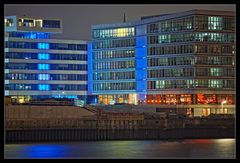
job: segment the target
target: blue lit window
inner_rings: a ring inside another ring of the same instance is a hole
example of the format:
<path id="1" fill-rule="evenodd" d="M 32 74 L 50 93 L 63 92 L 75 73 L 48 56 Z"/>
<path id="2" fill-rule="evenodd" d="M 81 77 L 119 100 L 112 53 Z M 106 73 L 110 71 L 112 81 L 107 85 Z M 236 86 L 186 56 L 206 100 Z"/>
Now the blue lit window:
<path id="1" fill-rule="evenodd" d="M 38 74 L 38 80 L 49 80 L 49 74 Z"/>
<path id="2" fill-rule="evenodd" d="M 38 59 L 44 60 L 48 60 L 49 58 L 49 54 L 47 53 L 38 53 Z"/>
<path id="3" fill-rule="evenodd" d="M 38 49 L 49 49 L 49 43 L 38 43 Z"/>
<path id="4" fill-rule="evenodd" d="M 49 39 L 49 34 L 45 33 L 37 33 L 37 38 L 42 39 Z"/>
<path id="5" fill-rule="evenodd" d="M 28 32 L 30 33 L 26 33 L 22 34 L 24 35 L 24 38 L 32 39 L 36 38 L 36 34 L 34 33 Z"/>
<path id="6" fill-rule="evenodd" d="M 41 70 L 49 70 L 49 64 L 38 64 L 38 69 Z"/>
<path id="7" fill-rule="evenodd" d="M 43 90 L 41 91 L 50 90 L 50 88 L 49 84 L 39 84 L 38 86 L 38 90 Z"/>

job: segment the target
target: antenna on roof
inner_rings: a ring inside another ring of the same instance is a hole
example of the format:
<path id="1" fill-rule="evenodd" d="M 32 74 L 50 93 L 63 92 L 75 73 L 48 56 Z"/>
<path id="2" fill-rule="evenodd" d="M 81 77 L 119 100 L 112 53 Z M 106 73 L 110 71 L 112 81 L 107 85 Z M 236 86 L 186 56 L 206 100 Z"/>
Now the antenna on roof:
<path id="1" fill-rule="evenodd" d="M 124 11 L 124 15 L 123 22 L 126 22 L 126 16 Z"/>

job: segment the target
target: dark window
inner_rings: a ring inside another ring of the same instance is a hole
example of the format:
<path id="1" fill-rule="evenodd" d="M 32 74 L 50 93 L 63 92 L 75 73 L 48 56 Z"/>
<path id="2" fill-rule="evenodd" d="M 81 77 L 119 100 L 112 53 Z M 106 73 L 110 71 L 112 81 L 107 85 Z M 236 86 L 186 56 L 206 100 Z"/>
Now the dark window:
<path id="1" fill-rule="evenodd" d="M 43 27 L 48 28 L 60 28 L 60 21 L 58 20 L 43 20 Z"/>

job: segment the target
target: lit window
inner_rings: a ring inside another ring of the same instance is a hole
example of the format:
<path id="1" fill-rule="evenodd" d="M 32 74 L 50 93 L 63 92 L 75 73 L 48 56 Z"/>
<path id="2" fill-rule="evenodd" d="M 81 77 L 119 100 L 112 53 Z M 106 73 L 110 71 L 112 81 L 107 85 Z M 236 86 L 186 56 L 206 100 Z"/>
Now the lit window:
<path id="1" fill-rule="evenodd" d="M 49 43 L 38 43 L 38 49 L 49 49 Z"/>
<path id="2" fill-rule="evenodd" d="M 50 86 L 47 84 L 39 84 L 38 86 L 38 90 L 43 90 L 41 91 L 50 90 Z"/>
<path id="3" fill-rule="evenodd" d="M 38 64 L 38 69 L 41 70 L 49 70 L 49 64 Z"/>
<path id="4" fill-rule="evenodd" d="M 38 80 L 49 80 L 49 74 L 38 74 Z"/>
<path id="5" fill-rule="evenodd" d="M 14 22 L 13 19 L 5 19 L 5 26 L 10 27 L 14 26 Z"/>
<path id="6" fill-rule="evenodd" d="M 222 24 L 223 21 L 221 17 L 208 17 L 208 29 L 211 30 L 222 30 L 223 24 L 222 26 L 223 22 Z"/>
<path id="7" fill-rule="evenodd" d="M 220 68 L 210 68 L 211 77 L 212 76 L 221 76 L 221 73 L 222 69 Z"/>
<path id="8" fill-rule="evenodd" d="M 47 53 L 38 53 L 38 59 L 43 60 L 48 60 L 49 58 L 49 54 Z"/>
<path id="9" fill-rule="evenodd" d="M 43 25 L 41 24 L 43 24 L 41 19 L 36 19 L 35 21 L 34 19 L 35 27 L 42 27 Z"/>

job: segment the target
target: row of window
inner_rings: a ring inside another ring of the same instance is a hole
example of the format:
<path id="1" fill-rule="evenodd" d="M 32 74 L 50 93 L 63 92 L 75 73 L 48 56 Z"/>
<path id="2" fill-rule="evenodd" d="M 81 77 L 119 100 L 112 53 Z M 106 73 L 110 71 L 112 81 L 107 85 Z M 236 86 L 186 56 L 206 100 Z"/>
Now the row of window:
<path id="1" fill-rule="evenodd" d="M 124 58 L 135 57 L 135 50 L 107 50 L 105 51 L 94 51 L 93 54 L 93 59 L 104 59 L 119 58 Z"/>
<path id="2" fill-rule="evenodd" d="M 18 18 L 18 26 L 31 27 L 41 27 L 39 28 L 43 27 L 43 20 L 41 19 L 37 19 L 23 18 L 25 19 L 20 18 L 19 20 Z"/>
<path id="3" fill-rule="evenodd" d="M 195 45 L 195 47 L 194 52 L 197 53 L 217 53 L 215 54 L 227 53 L 234 54 L 234 50 L 235 50 L 233 45 L 229 45 L 217 44 L 207 44 L 203 45 Z"/>
<path id="4" fill-rule="evenodd" d="M 227 104 L 233 104 L 235 103 L 234 99 L 234 95 L 215 94 L 147 94 L 146 96 L 146 100 L 147 104 L 221 104 L 223 100 L 227 100 Z"/>
<path id="5" fill-rule="evenodd" d="M 21 42 L 9 41 L 5 43 L 5 48 L 16 48 L 33 49 L 45 49 L 62 50 L 82 50 L 86 51 L 87 49 L 87 45 L 85 44 L 74 44 L 58 43 L 44 43 L 28 42 Z"/>
<path id="6" fill-rule="evenodd" d="M 218 79 L 220 80 L 196 80 L 195 83 L 195 87 L 198 88 L 234 88 L 234 80 L 222 80 Z"/>
<path id="7" fill-rule="evenodd" d="M 94 39 L 101 38 L 111 38 L 126 37 L 130 37 L 135 35 L 135 29 L 134 27 L 131 27 L 127 28 L 121 28 L 109 29 L 105 29 L 93 30 L 93 37 Z"/>
<path id="8" fill-rule="evenodd" d="M 227 53 L 234 54 L 234 50 L 235 50 L 233 45 L 215 44 L 210 44 L 200 45 L 196 44 L 195 46 L 193 45 L 181 45 L 167 46 L 149 47 L 148 50 L 148 56 L 153 55 L 173 54 L 178 54 L 195 53 L 214 53 L 218 54 L 223 53 Z"/>
<path id="9" fill-rule="evenodd" d="M 179 33 L 181 34 L 168 34 L 154 35 L 148 36 L 148 44 L 155 44 L 170 43 L 181 42 L 185 42 L 194 41 L 194 34 L 192 33 L 183 33 L 185 34 Z"/>
<path id="10" fill-rule="evenodd" d="M 149 58 L 147 62 L 147 66 L 149 67 L 160 66 L 166 66 L 183 65 L 194 65 L 195 63 L 195 57 L 193 56 L 185 56 L 181 57 L 174 57 L 168 58 L 166 57 L 162 58 L 164 57 L 158 58 Z"/>
<path id="11" fill-rule="evenodd" d="M 156 81 L 148 81 L 147 87 L 149 88 L 147 89 L 167 89 L 184 88 L 234 88 L 234 80 L 158 80 Z"/>
<path id="12" fill-rule="evenodd" d="M 149 58 L 147 64 L 148 67 L 161 66 L 166 66 L 183 65 L 192 65 L 196 64 L 207 65 L 234 65 L 234 58 L 232 57 L 213 56 L 212 56 L 185 56 L 181 57 L 173 57 L 169 58 L 165 57 L 157 58 Z"/>
<path id="13" fill-rule="evenodd" d="M 104 72 L 94 73 L 93 76 L 93 80 L 115 80 L 130 79 L 135 79 L 135 71 L 128 71 L 126 72 Z"/>
<path id="14" fill-rule="evenodd" d="M 40 27 L 49 28 L 60 28 L 60 21 L 58 20 L 49 20 L 35 19 L 26 18 L 22 19 L 19 19 L 18 22 L 18 26 L 31 27 L 38 27 L 42 28 Z"/>
<path id="15" fill-rule="evenodd" d="M 40 90 L 44 91 L 59 90 L 87 90 L 87 85 L 76 84 L 72 85 L 74 84 L 6 84 L 5 86 L 5 90 Z"/>
<path id="16" fill-rule="evenodd" d="M 164 89 L 179 88 L 194 88 L 193 84 L 194 80 L 158 80 L 156 81 L 148 81 L 147 85 L 148 89 Z"/>
<path id="17" fill-rule="evenodd" d="M 135 46 L 135 40 L 134 38 L 132 39 L 128 39 L 114 40 L 110 40 L 94 41 L 93 44 L 93 49 L 98 49 L 113 48 L 127 47 L 131 47 Z"/>
<path id="18" fill-rule="evenodd" d="M 195 28 L 201 30 L 234 30 L 235 26 L 234 18 L 230 17 L 219 17 L 207 16 L 203 16 L 197 15 L 199 16 L 195 16 Z"/>
<path id="19" fill-rule="evenodd" d="M 216 42 L 234 42 L 234 34 L 232 33 L 212 33 L 202 32 L 198 32 L 200 33 L 195 33 L 195 41 L 201 41 Z"/>
<path id="20" fill-rule="evenodd" d="M 34 39 L 50 39 L 50 35 L 49 33 L 45 33 L 29 32 L 6 32 L 5 35 L 5 37 L 12 37 L 19 38 Z"/>
<path id="21" fill-rule="evenodd" d="M 158 69 L 148 70 L 147 72 L 147 76 L 148 78 L 152 78 L 169 77 L 190 77 L 194 75 L 194 69 L 192 68 L 180 68 L 176 69 Z"/>
<path id="22" fill-rule="evenodd" d="M 200 32 L 198 33 L 187 33 L 181 34 L 183 33 L 177 34 L 165 34 L 148 36 L 148 44 L 154 44 L 171 43 L 180 42 L 199 41 L 218 42 L 234 42 L 234 34 L 232 33 L 214 33 Z"/>
<path id="23" fill-rule="evenodd" d="M 126 61 L 117 61 L 113 62 L 115 61 L 111 62 L 110 61 L 102 62 L 98 62 L 93 64 L 93 70 L 101 70 L 108 69 L 106 70 L 115 69 L 122 69 L 131 68 L 135 68 L 135 60 L 130 60 Z"/>
<path id="24" fill-rule="evenodd" d="M 81 70 L 86 71 L 87 69 L 87 65 L 83 64 L 43 64 L 27 63 L 6 63 L 5 65 L 5 69 L 25 69 L 38 70 L 36 69 L 43 70 Z"/>
<path id="25" fill-rule="evenodd" d="M 94 83 L 93 86 L 94 91 L 103 90 L 132 90 L 136 89 L 136 83 L 134 82 L 119 82 L 117 83 Z"/>
<path id="26" fill-rule="evenodd" d="M 146 55 L 156 55 L 171 54 L 180 54 L 191 53 L 195 52 L 193 50 L 194 46 L 192 45 L 173 45 L 175 46 L 171 45 L 173 46 L 167 46 L 153 47 L 149 47 L 148 50 L 148 54 Z"/>
<path id="27" fill-rule="evenodd" d="M 234 59 L 233 57 L 217 56 L 196 56 L 195 59 L 195 64 L 206 65 L 234 65 Z"/>
<path id="28" fill-rule="evenodd" d="M 179 19 L 175 19 L 166 21 L 162 21 L 158 23 L 148 24 L 147 27 L 147 32 L 149 33 L 162 32 L 176 31 L 189 30 L 193 29 L 193 16 Z"/>
<path id="29" fill-rule="evenodd" d="M 87 81 L 87 74 L 5 74 L 5 79 L 12 80 L 72 80 L 83 81 Z"/>
<path id="30" fill-rule="evenodd" d="M 234 77 L 234 69 L 232 68 L 196 68 L 196 76 L 225 76 Z"/>
<path id="31" fill-rule="evenodd" d="M 82 50 L 86 51 L 87 49 L 87 44 L 73 44 L 59 43 L 50 43 L 50 49 L 61 50 Z"/>
<path id="32" fill-rule="evenodd" d="M 194 29 L 207 30 L 234 30 L 234 26 L 235 26 L 234 22 L 234 18 L 230 17 L 219 17 L 196 15 L 197 16 L 192 16 L 184 18 L 180 18 L 162 21 L 161 21 L 157 23 L 148 24 L 147 27 L 147 32 L 150 33 L 167 32 L 182 31 Z"/>
<path id="33" fill-rule="evenodd" d="M 72 60 L 83 61 L 87 61 L 87 54 L 67 54 L 49 53 L 33 53 L 15 52 L 5 52 L 5 58 L 12 59 L 32 59 L 49 60 Z"/>

